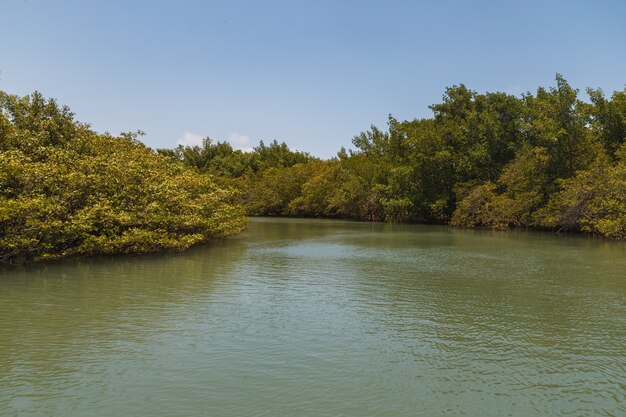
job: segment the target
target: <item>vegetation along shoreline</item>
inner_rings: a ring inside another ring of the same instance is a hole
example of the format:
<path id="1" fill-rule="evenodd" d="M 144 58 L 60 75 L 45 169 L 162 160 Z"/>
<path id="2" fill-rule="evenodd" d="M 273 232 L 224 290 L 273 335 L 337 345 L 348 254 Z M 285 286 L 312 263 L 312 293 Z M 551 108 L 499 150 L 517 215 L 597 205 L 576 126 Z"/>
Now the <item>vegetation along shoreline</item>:
<path id="1" fill-rule="evenodd" d="M 203 145 L 152 150 L 138 141 L 142 132 L 113 135 L 98 133 L 74 119 L 73 112 L 36 92 L 24 98 L 0 92 L 0 262 L 9 263 L 58 259 L 67 257 L 185 250 L 190 246 L 240 233 L 245 228 L 246 216 L 316 217 L 406 223 L 446 224 L 463 227 L 514 228 L 580 232 L 617 240 L 626 238 L 626 88 L 608 96 L 598 89 L 587 89 L 588 101 L 559 74 L 555 86 L 516 96 L 504 93 L 477 93 L 460 84 L 446 89 L 442 102 L 431 106 L 433 117 L 400 121 L 390 116 L 386 131 L 373 126 L 353 139 L 354 150 L 339 149 L 336 157 L 325 160 L 290 149 L 284 142 L 261 143 L 250 152 L 234 149 L 230 144 L 205 138 Z"/>

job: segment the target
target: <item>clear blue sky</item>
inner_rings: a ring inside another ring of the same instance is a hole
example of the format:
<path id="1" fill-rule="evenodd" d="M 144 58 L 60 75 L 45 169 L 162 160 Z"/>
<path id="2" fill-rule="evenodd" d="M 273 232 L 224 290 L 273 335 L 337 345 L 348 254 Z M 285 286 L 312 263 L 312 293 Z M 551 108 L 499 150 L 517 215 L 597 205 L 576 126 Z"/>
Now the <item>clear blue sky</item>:
<path id="1" fill-rule="evenodd" d="M 553 84 L 554 74 L 559 71 L 577 88 L 600 87 L 607 92 L 624 88 L 626 81 L 626 1 L 390 1 L 140 1 L 78 1 L 0 0 L 0 90 L 22 95 L 37 90 L 71 107 L 79 120 L 91 123 L 96 130 L 114 133 L 140 129 L 148 134 L 142 139 L 151 147 L 174 147 L 180 139 L 190 143 L 205 135 L 221 140 L 229 139 L 243 148 L 274 139 L 287 142 L 291 147 L 325 157 L 333 156 L 341 146 L 350 146 L 352 137 L 373 124 L 384 127 L 388 113 L 402 119 L 430 116 L 427 106 L 440 100 L 446 86 L 462 83 L 477 91 L 504 91 L 517 94 Z"/>

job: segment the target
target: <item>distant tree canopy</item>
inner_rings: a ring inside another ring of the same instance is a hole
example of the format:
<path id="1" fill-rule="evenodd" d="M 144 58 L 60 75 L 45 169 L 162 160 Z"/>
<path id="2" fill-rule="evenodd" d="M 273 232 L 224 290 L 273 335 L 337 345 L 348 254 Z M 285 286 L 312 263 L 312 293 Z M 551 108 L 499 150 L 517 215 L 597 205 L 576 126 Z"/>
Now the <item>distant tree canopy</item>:
<path id="1" fill-rule="evenodd" d="M 209 136 L 202 140 L 202 146 L 186 146 L 180 145 L 174 149 L 158 149 L 156 153 L 197 169 L 201 172 L 234 178 L 263 171 L 269 168 L 287 168 L 299 163 L 305 163 L 314 159 L 309 154 L 290 150 L 284 142 L 279 144 L 275 139 L 268 147 L 263 141 L 249 153 L 241 150 L 235 150 L 228 142 L 214 142 Z"/>
<path id="2" fill-rule="evenodd" d="M 227 144 L 206 140 L 202 147 L 180 147 L 173 151 L 159 151 L 177 160 L 218 176 L 221 184 L 232 186 L 240 191 L 239 200 L 252 215 L 330 217 L 378 221 L 444 223 L 467 227 L 482 226 L 497 228 L 516 227 L 582 231 L 618 239 L 626 238 L 626 90 L 616 91 L 608 98 L 601 90 L 587 89 L 588 101 L 581 100 L 579 91 L 571 87 L 562 76 L 556 75 L 556 86 L 517 97 L 503 93 L 477 93 L 462 85 L 447 88 L 441 103 L 432 105 L 433 118 L 399 121 L 390 116 L 386 131 L 373 126 L 353 139 L 354 150 L 341 149 L 335 158 L 324 161 L 290 150 L 283 144 L 261 145 L 249 153 L 234 150 Z"/>
<path id="3" fill-rule="evenodd" d="M 86 125 L 75 121 L 70 110 L 36 92 L 29 96 L 19 97 L 0 92 L 0 262 L 11 262 L 61 258 L 66 256 L 150 252 L 165 250 L 181 250 L 194 244 L 240 232 L 246 222 L 241 207 L 233 204 L 233 191 L 217 186 L 211 177 L 199 174 L 194 170 L 156 154 L 137 140 L 137 134 L 123 134 L 119 137 L 97 134 Z"/>
<path id="4" fill-rule="evenodd" d="M 250 152 L 235 150 L 230 144 L 205 138 L 202 145 L 152 151 L 138 141 L 138 132 L 115 136 L 93 132 L 88 125 L 77 122 L 69 109 L 36 93 L 22 98 L 0 92 L 0 262 L 61 258 L 66 256 L 182 250 L 194 244 L 240 232 L 245 224 L 244 212 L 250 215 L 326 217 L 375 221 L 432 223 L 499 228 L 514 227 L 580 231 L 616 239 L 626 239 L 626 90 L 613 92 L 609 98 L 599 89 L 587 89 L 589 101 L 580 100 L 580 93 L 558 74 L 555 86 L 517 97 L 503 93 L 477 93 L 462 85 L 447 88 L 441 103 L 432 105 L 433 118 L 400 121 L 390 116 L 386 131 L 373 126 L 353 139 L 354 150 L 341 149 L 334 158 L 323 160 L 289 149 L 285 143 L 260 144 Z"/>

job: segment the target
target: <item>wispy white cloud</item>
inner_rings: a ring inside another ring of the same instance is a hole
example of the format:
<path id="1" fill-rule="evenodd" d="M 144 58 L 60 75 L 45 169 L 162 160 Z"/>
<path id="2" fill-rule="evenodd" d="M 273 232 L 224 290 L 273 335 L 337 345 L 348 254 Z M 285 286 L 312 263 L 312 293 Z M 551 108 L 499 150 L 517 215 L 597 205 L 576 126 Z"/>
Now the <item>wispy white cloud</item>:
<path id="1" fill-rule="evenodd" d="M 253 147 L 250 138 L 246 135 L 235 132 L 231 132 L 226 140 L 226 142 L 230 143 L 233 148 L 241 150 L 245 152 L 253 152 Z M 189 146 L 202 146 L 203 140 L 206 136 L 191 132 L 185 131 L 181 137 L 176 141 L 176 145 Z"/>
<path id="2" fill-rule="evenodd" d="M 253 149 L 250 138 L 246 135 L 235 132 L 233 132 L 228 136 L 227 140 L 233 147 L 235 149 L 239 149 L 245 152 L 251 152 Z"/>
<path id="3" fill-rule="evenodd" d="M 518 96 L 522 94 L 523 93 L 522 88 L 518 85 L 511 85 L 513 86 L 508 86 L 505 90 L 506 93 L 510 95 Z"/>
<path id="4" fill-rule="evenodd" d="M 186 131 L 181 138 L 179 138 L 176 142 L 177 145 L 190 146 L 197 146 L 195 145 L 202 146 L 203 136 L 195 133 Z"/>

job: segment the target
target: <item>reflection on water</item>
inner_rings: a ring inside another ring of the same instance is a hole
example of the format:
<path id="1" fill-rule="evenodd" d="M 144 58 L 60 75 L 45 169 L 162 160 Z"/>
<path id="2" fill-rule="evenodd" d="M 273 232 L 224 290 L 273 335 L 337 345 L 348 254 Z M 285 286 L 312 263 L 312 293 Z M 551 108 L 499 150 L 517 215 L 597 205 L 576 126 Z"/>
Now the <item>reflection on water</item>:
<path id="1" fill-rule="evenodd" d="M 81 260 L 0 270 L 0 415 L 30 416 L 315 415 L 479 415 L 483 416 L 622 415 L 626 412 L 626 246 L 578 236 L 556 236 L 538 233 L 471 231 L 439 227 L 390 225 L 316 220 L 254 219 L 245 235 L 176 255 Z"/>

